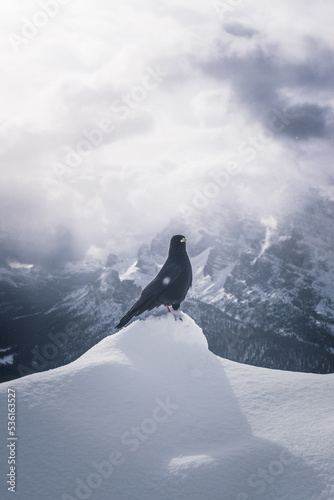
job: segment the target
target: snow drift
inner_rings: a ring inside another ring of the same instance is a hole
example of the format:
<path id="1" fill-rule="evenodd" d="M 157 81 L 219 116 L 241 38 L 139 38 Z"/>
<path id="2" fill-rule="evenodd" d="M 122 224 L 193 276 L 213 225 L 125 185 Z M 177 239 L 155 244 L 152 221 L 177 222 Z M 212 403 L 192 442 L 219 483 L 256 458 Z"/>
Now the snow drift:
<path id="1" fill-rule="evenodd" d="M 188 315 L 182 315 L 184 321 L 175 321 L 172 314 L 136 322 L 121 331 L 106 338 L 76 361 L 66 366 L 6 383 L 0 386 L 2 443 L 6 443 L 7 388 L 15 388 L 17 396 L 17 470 L 16 498 L 20 500 L 111 500 L 234 500 L 277 499 L 292 500 L 329 500 L 334 498 L 333 473 L 334 454 L 333 437 L 333 375 L 318 375 L 275 371 L 242 365 L 219 358 L 209 351 L 202 331 Z M 6 482 L 8 448 L 1 446 L 1 499 L 13 498 Z"/>

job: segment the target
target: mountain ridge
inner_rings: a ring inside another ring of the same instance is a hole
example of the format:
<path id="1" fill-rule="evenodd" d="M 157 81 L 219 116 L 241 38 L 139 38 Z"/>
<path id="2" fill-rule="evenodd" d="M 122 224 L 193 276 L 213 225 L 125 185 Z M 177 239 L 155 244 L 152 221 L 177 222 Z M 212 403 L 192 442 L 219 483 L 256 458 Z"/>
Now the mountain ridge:
<path id="1" fill-rule="evenodd" d="M 199 218 L 172 223 L 148 244 L 142 245 L 133 259 L 110 254 L 105 264 L 97 262 L 82 264 L 51 273 L 36 269 L 3 269 L 0 291 L 3 299 L 0 310 L 3 332 L 1 349 L 6 349 L 5 355 L 13 355 L 15 364 L 2 364 L 3 379 L 16 377 L 37 370 L 32 365 L 33 351 L 44 357 L 45 368 L 51 368 L 72 361 L 104 337 L 139 296 L 141 291 L 156 274 L 165 259 L 170 236 L 180 225 L 188 237 L 188 251 L 192 262 L 194 279 L 186 301 L 181 307 L 192 315 L 204 330 L 211 349 L 216 354 L 233 360 L 273 368 L 331 374 L 334 370 L 334 268 L 332 249 L 334 245 L 334 203 L 311 193 L 305 207 L 296 212 L 256 218 L 235 207 L 223 206 L 212 211 L 213 220 L 205 225 Z M 63 348 L 59 347 L 55 357 L 48 360 L 42 352 L 50 342 L 49 335 L 56 335 L 74 321 L 81 334 L 68 338 Z M 153 310 L 152 314 L 160 314 L 160 310 Z M 19 366 L 25 367 L 20 373 Z"/>

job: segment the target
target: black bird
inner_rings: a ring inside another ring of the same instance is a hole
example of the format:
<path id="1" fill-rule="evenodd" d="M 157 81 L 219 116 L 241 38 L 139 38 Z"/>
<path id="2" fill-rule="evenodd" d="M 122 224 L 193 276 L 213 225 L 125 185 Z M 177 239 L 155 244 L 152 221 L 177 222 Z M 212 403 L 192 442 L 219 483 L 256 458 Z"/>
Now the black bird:
<path id="1" fill-rule="evenodd" d="M 186 238 L 182 235 L 176 235 L 171 238 L 168 257 L 162 268 L 157 275 L 143 290 L 140 297 L 120 321 L 115 328 L 121 328 L 127 324 L 132 318 L 161 305 L 166 305 L 170 312 L 169 305 L 172 305 L 173 310 L 178 310 L 188 291 L 192 283 L 192 271 L 191 264 L 186 249 Z"/>

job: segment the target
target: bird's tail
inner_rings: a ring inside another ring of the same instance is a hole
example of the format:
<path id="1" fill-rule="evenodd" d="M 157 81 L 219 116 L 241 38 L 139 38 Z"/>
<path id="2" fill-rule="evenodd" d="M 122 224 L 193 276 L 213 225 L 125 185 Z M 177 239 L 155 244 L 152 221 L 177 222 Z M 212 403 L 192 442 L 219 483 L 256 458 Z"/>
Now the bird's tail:
<path id="1" fill-rule="evenodd" d="M 126 314 L 120 321 L 116 326 L 115 328 L 118 329 L 122 328 L 135 316 L 135 312 L 132 312 L 131 308 Z"/>
<path id="2" fill-rule="evenodd" d="M 115 328 L 118 329 L 122 328 L 127 324 L 129 323 L 132 318 L 139 315 L 148 310 L 149 310 L 153 309 L 156 305 L 150 296 L 145 301 L 141 298 L 138 299 L 138 300 L 122 318 Z"/>

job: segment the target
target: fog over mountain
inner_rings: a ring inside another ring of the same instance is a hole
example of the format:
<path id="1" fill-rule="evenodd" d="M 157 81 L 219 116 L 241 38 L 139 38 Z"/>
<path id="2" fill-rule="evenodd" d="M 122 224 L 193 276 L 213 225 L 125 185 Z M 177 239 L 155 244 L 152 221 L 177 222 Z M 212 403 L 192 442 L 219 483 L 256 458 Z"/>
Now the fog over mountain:
<path id="1" fill-rule="evenodd" d="M 106 259 L 109 252 L 133 256 L 141 244 L 148 242 L 174 218 L 185 216 L 209 222 L 211 208 L 223 201 L 235 200 L 258 221 L 305 205 L 310 186 L 327 199 L 333 199 L 333 132 L 332 87 L 334 64 L 331 20 L 334 7 L 327 2 L 283 1 L 273 7 L 264 1 L 216 2 L 163 2 L 73 1 L 38 2 L 13 2 L 0 7 L 2 30 L 0 60 L 5 71 L 1 80 L 1 143 L 0 230 L 2 262 L 39 265 L 52 270 L 71 262 L 94 258 Z"/>

